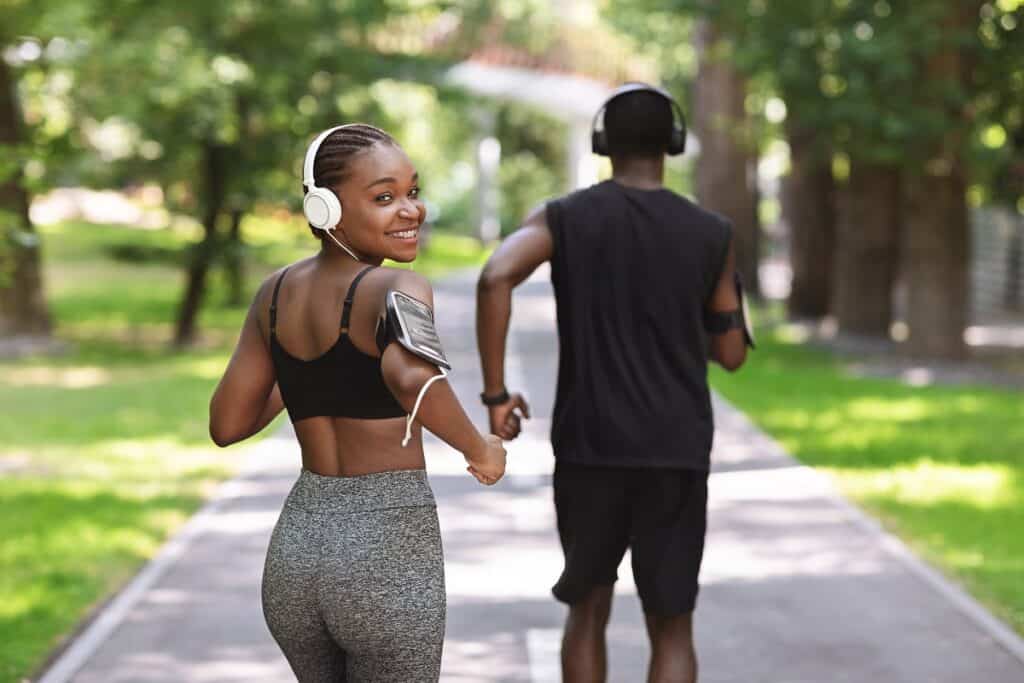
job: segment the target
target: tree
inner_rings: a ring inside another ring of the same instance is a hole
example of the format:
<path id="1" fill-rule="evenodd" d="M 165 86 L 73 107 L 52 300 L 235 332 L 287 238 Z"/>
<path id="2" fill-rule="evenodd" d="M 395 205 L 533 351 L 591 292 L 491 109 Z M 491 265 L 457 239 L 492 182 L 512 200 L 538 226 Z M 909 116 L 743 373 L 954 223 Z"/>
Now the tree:
<path id="1" fill-rule="evenodd" d="M 35 68 L 34 62 L 44 56 L 45 40 L 66 23 L 73 23 L 86 10 L 84 5 L 76 9 L 63 8 L 59 3 L 12 2 L 5 5 L 3 23 L 0 27 L 0 337 L 24 336 L 47 338 L 51 331 L 51 319 L 44 295 L 39 237 L 29 217 L 30 198 L 23 169 L 27 160 L 36 157 L 39 150 L 24 122 L 19 99 L 19 68 L 25 65 Z"/>
<path id="2" fill-rule="evenodd" d="M 16 99 L 14 80 L 9 65 L 0 57 L 0 142 L 3 146 L 2 172 L 0 176 L 0 337 L 28 335 L 48 336 L 51 328 L 50 318 L 43 294 L 39 240 L 29 217 L 29 195 L 22 185 L 22 175 L 18 161 L 19 146 L 23 144 L 21 119 Z"/>
<path id="3" fill-rule="evenodd" d="M 972 86 L 979 95 L 970 104 L 976 118 L 975 133 L 968 142 L 969 166 L 972 170 L 972 193 L 976 200 L 999 208 L 1015 216 L 1017 224 L 1005 253 L 1005 288 L 1003 294 L 1003 306 L 1010 311 L 1021 311 L 1024 307 L 1021 283 L 1024 279 L 1024 41 L 1020 38 L 1024 27 L 1024 3 L 1004 1 L 982 5 L 977 35 L 983 48 L 975 52 Z"/>
<path id="4" fill-rule="evenodd" d="M 99 121 L 119 116 L 137 130 L 137 148 L 159 149 L 142 171 L 162 184 L 171 205 L 195 215 L 203 228 L 203 239 L 189 251 L 186 267 L 186 286 L 177 317 L 174 341 L 178 347 L 192 342 L 196 334 L 196 317 L 204 299 L 208 272 L 221 253 L 237 266 L 240 243 L 230 237 L 254 202 L 297 197 L 298 175 L 295 165 L 309 136 L 319 129 L 345 119 L 384 117 L 372 98 L 355 96 L 381 75 L 430 79 L 447 61 L 422 55 L 381 54 L 379 44 L 388 42 L 388 23 L 413 14 L 435 16 L 441 11 L 438 4 L 411 2 L 342 4 L 323 2 L 210 3 L 193 0 L 186 3 L 136 3 L 109 17 L 104 27 L 108 39 L 93 49 L 79 94 L 84 107 Z"/>
<path id="5" fill-rule="evenodd" d="M 895 0 L 872 2 L 724 0 L 677 0 L 674 6 L 692 15 L 709 19 L 735 45 L 731 59 L 742 74 L 769 78 L 793 118 L 789 131 L 816 130 L 847 170 L 840 189 L 837 280 L 834 299 L 841 328 L 884 335 L 890 315 L 893 275 L 901 270 L 910 294 L 911 350 L 922 355 L 959 357 L 963 352 L 962 334 L 967 314 L 965 189 L 969 175 L 978 171 L 965 163 L 966 142 L 982 113 L 1000 109 L 992 101 L 1021 101 L 1019 78 L 1006 75 L 1020 72 L 1019 24 L 1023 14 L 1018 0 L 959 3 Z M 902 251 L 899 247 L 901 220 L 905 226 Z M 1017 105 L 1003 105 L 1001 109 L 1019 112 Z"/>
<path id="6" fill-rule="evenodd" d="M 832 307 L 841 331 L 851 333 L 884 338 L 888 336 L 893 315 L 892 299 L 898 261 L 898 238 L 901 219 L 900 168 L 885 164 L 873 164 L 859 161 L 851 164 L 849 177 L 839 190 L 839 209 L 836 227 L 837 239 L 834 259 L 835 271 Z"/>
<path id="7" fill-rule="evenodd" d="M 699 58 L 699 65 L 695 86 L 693 123 L 701 148 L 696 170 L 696 194 L 701 205 L 728 218 L 733 224 L 737 266 L 750 293 L 756 296 L 760 292 L 758 274 L 759 252 L 759 223 L 757 215 L 756 158 L 745 107 L 746 80 L 727 59 L 732 43 L 721 39 L 718 29 L 710 20 L 703 20 L 695 27 L 694 38 Z"/>
<path id="8" fill-rule="evenodd" d="M 792 277 L 790 294 L 788 300 L 788 316 L 795 318 L 822 318 L 830 312 L 832 304 L 835 255 L 836 192 L 828 146 L 818 143 L 815 129 L 797 124 L 795 116 L 786 121 L 786 136 L 790 153 L 790 170 L 783 183 L 782 209 L 789 228 Z"/>
<path id="9" fill-rule="evenodd" d="M 925 87 L 916 93 L 920 105 L 932 114 L 918 141 L 916 160 L 907 173 L 907 215 L 906 266 L 908 294 L 908 321 L 911 350 L 918 355 L 959 359 L 967 353 L 962 334 L 967 325 L 969 232 L 966 197 L 967 175 L 965 160 L 967 135 L 971 125 L 968 109 L 971 72 L 975 62 L 977 24 L 982 2 L 964 2 L 933 8 L 937 21 L 933 30 L 920 36 Z"/>
<path id="10" fill-rule="evenodd" d="M 888 3 L 834 3 L 827 0 L 804 2 L 781 0 L 772 4 L 727 2 L 695 9 L 712 14 L 737 46 L 734 61 L 742 72 L 765 79 L 785 101 L 787 115 L 784 129 L 789 143 L 791 167 L 783 201 L 791 233 L 793 281 L 789 313 L 798 316 L 819 316 L 833 310 L 843 331 L 886 336 L 890 324 L 899 224 L 898 167 L 891 164 L 904 131 L 900 116 L 890 119 L 891 103 L 906 100 L 908 69 L 893 54 L 896 44 Z M 831 155 L 843 154 L 850 170 L 833 191 Z M 878 125 L 880 111 L 886 124 Z"/>

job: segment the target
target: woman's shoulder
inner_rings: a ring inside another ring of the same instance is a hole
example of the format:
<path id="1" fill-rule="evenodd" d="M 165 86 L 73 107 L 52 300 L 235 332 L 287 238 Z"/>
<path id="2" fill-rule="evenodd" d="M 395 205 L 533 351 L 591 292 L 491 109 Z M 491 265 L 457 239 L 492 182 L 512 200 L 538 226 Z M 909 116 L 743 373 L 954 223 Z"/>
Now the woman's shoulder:
<path id="1" fill-rule="evenodd" d="M 306 258 L 278 268 L 265 277 L 257 289 L 254 299 L 254 304 L 263 304 L 270 305 L 273 291 L 282 280 L 286 272 L 296 267 L 304 264 L 310 259 Z"/>
<path id="2" fill-rule="evenodd" d="M 432 304 L 432 287 L 429 280 L 423 275 L 411 270 L 386 266 L 382 266 L 378 269 L 382 271 L 378 279 L 384 294 L 389 290 L 399 290 L 422 301 Z"/>

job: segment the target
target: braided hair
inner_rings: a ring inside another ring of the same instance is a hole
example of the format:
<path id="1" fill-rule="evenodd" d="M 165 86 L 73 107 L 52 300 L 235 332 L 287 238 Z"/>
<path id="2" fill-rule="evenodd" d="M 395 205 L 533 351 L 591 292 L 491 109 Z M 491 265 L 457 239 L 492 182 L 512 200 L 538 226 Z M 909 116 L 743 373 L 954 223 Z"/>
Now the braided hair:
<path id="1" fill-rule="evenodd" d="M 331 133 L 321 144 L 314 158 L 313 173 L 316 187 L 323 187 L 332 189 L 347 178 L 350 161 L 378 143 L 397 145 L 396 141 L 386 132 L 371 125 L 360 123 L 346 125 Z M 310 226 L 314 236 L 322 239 L 323 233 Z M 304 187 L 304 195 L 308 190 Z"/>

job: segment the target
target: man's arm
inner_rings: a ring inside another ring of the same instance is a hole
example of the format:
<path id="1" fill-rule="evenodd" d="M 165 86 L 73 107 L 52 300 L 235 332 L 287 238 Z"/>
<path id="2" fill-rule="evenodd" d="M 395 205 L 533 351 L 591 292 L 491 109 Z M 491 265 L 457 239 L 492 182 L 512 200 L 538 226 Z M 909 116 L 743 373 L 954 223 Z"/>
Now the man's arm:
<path id="1" fill-rule="evenodd" d="M 710 335 L 711 357 L 727 370 L 735 372 L 746 360 L 746 344 L 743 328 L 733 328 L 721 334 Z M 724 267 L 714 291 L 707 305 L 708 310 L 714 312 L 731 312 L 740 309 L 741 304 L 734 280 L 735 266 L 735 254 L 733 242 L 730 240 Z"/>
<path id="2" fill-rule="evenodd" d="M 484 395 L 497 396 L 506 390 L 504 372 L 506 338 L 511 314 L 511 290 L 528 277 L 541 263 L 551 259 L 553 252 L 553 242 L 546 218 L 546 205 L 541 205 L 528 214 L 522 226 L 502 242 L 486 263 L 479 279 L 477 289 L 477 337 L 484 381 Z M 520 410 L 523 417 L 529 418 L 529 408 L 521 394 L 512 394 L 506 402 L 489 407 L 491 430 L 506 440 L 517 437 L 520 429 L 520 415 L 515 411 Z"/>

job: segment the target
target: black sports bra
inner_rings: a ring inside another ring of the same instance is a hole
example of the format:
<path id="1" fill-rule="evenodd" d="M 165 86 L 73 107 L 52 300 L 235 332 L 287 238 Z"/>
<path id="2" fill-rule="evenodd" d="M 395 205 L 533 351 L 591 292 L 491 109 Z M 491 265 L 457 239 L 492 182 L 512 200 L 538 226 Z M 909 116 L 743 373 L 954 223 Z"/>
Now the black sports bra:
<path id="1" fill-rule="evenodd" d="M 276 318 L 278 293 L 287 270 L 281 273 L 275 285 L 270 312 L 270 351 L 282 397 L 293 423 L 313 416 L 324 416 L 378 419 L 406 416 L 406 412 L 385 385 L 381 372 L 381 359 L 362 352 L 354 346 L 348 334 L 349 322 L 354 295 L 359 282 L 375 266 L 369 266 L 357 274 L 350 285 L 344 303 L 340 325 L 340 335 L 334 345 L 315 359 L 305 360 L 294 357 L 283 348 L 276 337 Z"/>

